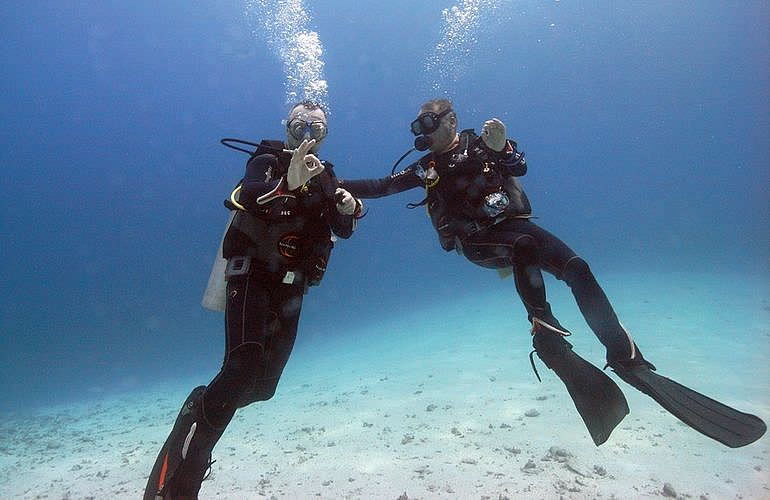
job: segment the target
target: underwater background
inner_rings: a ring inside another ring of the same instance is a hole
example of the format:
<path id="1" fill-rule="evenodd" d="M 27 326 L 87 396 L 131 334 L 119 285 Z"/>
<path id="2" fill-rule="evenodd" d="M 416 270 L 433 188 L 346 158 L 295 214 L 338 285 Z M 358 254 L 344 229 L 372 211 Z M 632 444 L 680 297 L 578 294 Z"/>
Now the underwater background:
<path id="1" fill-rule="evenodd" d="M 383 177 L 414 141 L 408 127 L 423 100 L 442 96 L 453 100 L 461 128 L 480 128 L 485 119 L 499 117 L 528 159 L 529 171 L 522 179 L 539 224 L 558 236 L 588 261 L 623 320 L 632 313 L 657 317 L 655 332 L 631 327 L 640 346 L 664 356 L 669 367 L 697 357 L 716 369 L 691 372 L 691 381 L 717 380 L 751 365 L 753 377 L 738 377 L 768 409 L 770 375 L 761 365 L 770 353 L 770 65 L 770 4 L 763 2 L 404 1 L 102 1 L 6 1 L 1 4 L 0 93 L 0 222 L 3 234 L 0 309 L 0 415 L 17 418 L 53 405 L 86 404 L 167 384 L 189 387 L 208 382 L 220 368 L 224 342 L 222 316 L 199 306 L 228 213 L 222 202 L 242 175 L 246 157 L 217 143 L 223 137 L 283 139 L 288 104 L 309 94 L 329 106 L 329 136 L 320 152 L 342 178 Z M 442 344 L 442 324 L 449 316 L 463 341 L 483 340 L 491 330 L 506 330 L 523 347 L 512 350 L 510 363 L 528 371 L 528 321 L 511 282 L 442 250 L 423 209 L 407 210 L 405 204 L 423 199 L 421 190 L 366 202 L 369 211 L 351 240 L 338 242 L 322 285 L 306 295 L 295 350 L 284 373 L 299 381 L 330 377 L 311 363 L 320 356 L 334 367 L 345 361 L 345 349 L 360 349 L 363 365 L 388 354 L 396 370 L 433 357 L 419 342 Z M 588 350 L 598 346 L 562 282 L 547 281 L 554 312 Z M 407 335 L 365 337 L 371 325 L 386 325 L 394 318 L 409 318 Z M 735 328 L 729 333 L 714 327 L 717 317 Z M 454 365 L 434 372 L 450 381 Z M 289 37 L 311 33 L 294 47 Z M 503 337 L 491 350 L 508 348 Z M 529 372 L 521 383 L 537 383 Z M 314 66 L 298 66 L 306 56 Z"/>

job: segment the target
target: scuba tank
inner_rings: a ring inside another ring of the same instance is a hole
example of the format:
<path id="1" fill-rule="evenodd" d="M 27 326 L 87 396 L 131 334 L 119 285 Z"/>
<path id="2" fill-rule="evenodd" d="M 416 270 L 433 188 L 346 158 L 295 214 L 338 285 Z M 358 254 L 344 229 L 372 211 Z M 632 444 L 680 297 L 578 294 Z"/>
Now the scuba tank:
<path id="1" fill-rule="evenodd" d="M 235 215 L 235 212 L 230 212 L 224 231 L 210 273 L 206 288 L 203 294 L 201 305 L 206 309 L 217 312 L 224 312 L 226 305 L 226 289 L 225 272 L 227 265 L 227 261 L 223 256 L 223 243 Z"/>

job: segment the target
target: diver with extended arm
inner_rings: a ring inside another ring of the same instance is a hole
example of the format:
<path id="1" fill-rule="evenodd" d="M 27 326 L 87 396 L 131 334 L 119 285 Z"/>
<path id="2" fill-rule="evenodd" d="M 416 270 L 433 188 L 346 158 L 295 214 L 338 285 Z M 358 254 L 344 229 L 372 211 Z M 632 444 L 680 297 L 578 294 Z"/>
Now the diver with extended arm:
<path id="1" fill-rule="evenodd" d="M 211 460 L 211 452 L 237 409 L 272 397 L 294 344 L 303 297 L 309 286 L 318 285 L 323 277 L 333 245 L 332 235 L 349 238 L 361 213 L 361 203 L 338 186 L 331 163 L 321 161 L 314 155 L 327 133 L 326 112 L 313 102 L 305 101 L 293 107 L 287 118 L 287 141 L 262 141 L 247 162 L 245 176 L 225 203 L 233 212 L 220 252 L 227 262 L 226 269 L 212 273 L 216 279 L 226 280 L 226 298 L 222 287 L 225 316 L 225 356 L 221 370 L 209 385 L 195 388 L 186 400 L 150 474 L 144 496 L 145 500 L 196 498 Z"/>
<path id="2" fill-rule="evenodd" d="M 441 99 L 425 102 L 411 125 L 417 151 L 431 151 L 403 170 L 381 179 L 340 180 L 340 185 L 358 198 L 378 198 L 418 187 L 426 189 L 426 199 L 411 208 L 425 204 L 441 245 L 447 251 L 455 250 L 473 263 L 487 268 L 512 270 L 516 287 L 532 325 L 533 345 L 538 355 L 564 382 L 595 443 L 602 444 L 629 411 L 624 395 L 610 377 L 575 353 L 564 337 L 570 333 L 556 320 L 547 301 L 541 270 L 546 270 L 569 286 L 586 321 L 607 350 L 607 364 L 625 381 L 649 395 L 670 412 L 695 429 L 731 447 L 743 446 L 756 440 L 765 432 L 765 424 L 757 417 L 737 411 L 655 373 L 655 367 L 644 358 L 629 334 L 620 323 L 608 299 L 585 261 L 557 237 L 533 223 L 530 204 L 518 178 L 527 172 L 526 160 L 515 142 L 507 139 L 504 124 L 496 119 L 485 122 L 480 137 L 471 130 L 457 131 L 457 118 L 450 101 Z"/>

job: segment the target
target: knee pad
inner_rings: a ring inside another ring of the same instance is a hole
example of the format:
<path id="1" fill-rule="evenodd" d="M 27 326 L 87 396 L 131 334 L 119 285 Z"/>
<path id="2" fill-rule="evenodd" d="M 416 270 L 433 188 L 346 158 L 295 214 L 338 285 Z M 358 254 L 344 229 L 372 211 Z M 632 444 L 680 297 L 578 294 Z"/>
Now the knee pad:
<path id="1" fill-rule="evenodd" d="M 228 378 L 236 377 L 241 378 L 254 373 L 258 365 L 259 360 L 263 357 L 264 349 L 261 343 L 253 342 L 248 342 L 239 346 L 230 353 L 221 371 L 225 372 Z"/>
<path id="2" fill-rule="evenodd" d="M 580 282 L 586 279 L 593 279 L 593 275 L 587 262 L 579 256 L 574 256 L 568 261 L 563 270 L 563 279 L 571 286 L 572 284 Z"/>
<path id="3" fill-rule="evenodd" d="M 537 240 L 532 236 L 527 234 L 519 237 L 514 243 L 513 251 L 514 253 L 514 259 L 517 264 L 524 265 L 532 264 L 537 261 L 538 249 Z"/>
<path id="4" fill-rule="evenodd" d="M 233 351 L 223 369 L 224 376 L 229 383 L 230 392 L 236 402 L 236 406 L 240 408 L 255 402 L 268 400 L 274 396 L 279 378 L 264 378 L 265 362 L 262 344 L 252 343 L 243 345 Z"/>
<path id="5" fill-rule="evenodd" d="M 247 390 L 239 394 L 239 398 L 237 404 L 237 408 L 242 408 L 256 402 L 265 401 L 271 399 L 274 395 L 276 391 L 278 380 L 277 378 L 263 379 L 252 379 L 252 383 Z"/>
<path id="6" fill-rule="evenodd" d="M 226 392 L 236 401 L 240 401 L 243 395 L 247 394 L 253 386 L 254 380 L 263 361 L 264 355 L 264 349 L 262 345 L 258 343 L 253 342 L 244 344 L 238 347 L 233 351 L 229 355 L 221 370 L 220 378 L 226 387 Z"/>
<path id="7" fill-rule="evenodd" d="M 261 401 L 265 401 L 271 399 L 275 394 L 278 382 L 278 378 L 264 378 L 255 380 L 251 391 L 247 395 L 245 404 Z"/>

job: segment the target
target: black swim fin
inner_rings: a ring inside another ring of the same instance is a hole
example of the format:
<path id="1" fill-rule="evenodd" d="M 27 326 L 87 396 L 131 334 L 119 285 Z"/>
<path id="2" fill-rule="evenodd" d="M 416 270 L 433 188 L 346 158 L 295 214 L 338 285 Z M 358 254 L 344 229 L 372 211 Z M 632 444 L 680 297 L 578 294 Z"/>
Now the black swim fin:
<path id="1" fill-rule="evenodd" d="M 742 447 L 759 439 L 766 432 L 766 424 L 757 416 L 741 412 L 656 373 L 644 360 L 643 363 L 629 367 L 619 363 L 610 363 L 611 368 L 618 376 L 631 385 L 652 398 L 668 411 L 693 429 L 732 448 Z"/>
<path id="2" fill-rule="evenodd" d="M 211 427 L 202 412 L 202 399 L 207 387 L 199 386 L 192 391 L 185 401 L 178 415 L 173 428 L 157 458 L 148 480 L 143 499 L 146 500 L 181 499 L 197 500 L 201 484 L 212 463 L 211 451 L 224 430 Z"/>
<path id="3" fill-rule="evenodd" d="M 607 440 L 614 429 L 629 412 L 626 400 L 619 387 L 607 374 L 578 355 L 572 349 L 572 345 L 559 334 L 538 328 L 533 335 L 533 345 L 539 357 L 564 383 L 595 444 L 599 446 Z M 530 359 L 534 370 L 534 363 L 530 353 Z"/>

